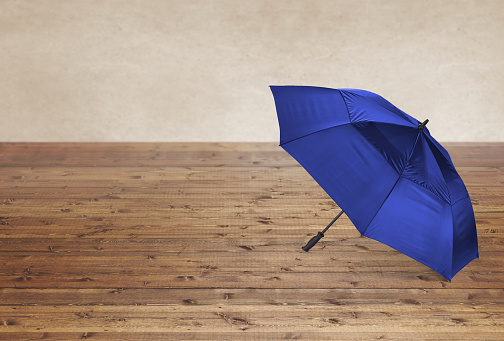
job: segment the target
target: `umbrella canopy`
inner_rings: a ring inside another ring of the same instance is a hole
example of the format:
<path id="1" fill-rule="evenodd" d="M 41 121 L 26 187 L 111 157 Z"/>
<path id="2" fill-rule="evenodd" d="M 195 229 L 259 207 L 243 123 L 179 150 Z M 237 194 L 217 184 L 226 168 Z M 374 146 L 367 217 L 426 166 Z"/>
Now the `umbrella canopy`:
<path id="1" fill-rule="evenodd" d="M 275 101 L 280 128 L 280 146 L 299 162 L 346 214 L 361 234 L 385 244 L 428 266 L 449 280 L 473 259 L 478 258 L 477 233 L 472 205 L 466 188 L 455 168 L 448 153 L 431 135 L 423 123 L 405 113 L 380 96 L 368 91 L 353 89 L 336 89 L 302 86 L 271 86 Z"/>

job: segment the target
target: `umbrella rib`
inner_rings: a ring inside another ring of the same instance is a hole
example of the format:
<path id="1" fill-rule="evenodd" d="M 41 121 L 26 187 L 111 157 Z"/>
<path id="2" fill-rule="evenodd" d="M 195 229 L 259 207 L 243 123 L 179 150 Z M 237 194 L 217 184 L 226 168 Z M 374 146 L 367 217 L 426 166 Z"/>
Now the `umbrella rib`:
<path id="1" fill-rule="evenodd" d="M 456 200 L 456 201 L 450 204 L 452 206 L 456 203 L 460 201 L 468 198 L 470 199 L 470 196 L 465 196 L 461 198 Z"/>
<path id="2" fill-rule="evenodd" d="M 346 92 L 349 92 L 364 99 L 366 101 L 377 105 L 391 113 L 413 124 L 417 124 L 419 123 L 415 123 L 410 120 L 407 114 L 405 115 L 400 115 L 397 113 L 384 106 L 380 103 L 372 99 L 367 98 L 363 96 L 347 90 L 339 90 L 341 94 L 342 91 Z M 389 103 L 397 109 L 403 114 L 405 114 L 403 111 L 398 108 L 393 105 L 393 104 L 389 102 Z M 346 105 L 346 99 L 342 96 L 345 103 Z M 348 114 L 350 112 L 348 109 L 348 104 L 347 106 L 347 110 Z"/>
<path id="3" fill-rule="evenodd" d="M 421 187 L 427 190 L 432 193 L 439 198 L 445 202 L 450 205 L 454 205 L 452 203 L 444 198 L 438 193 L 435 192 L 431 189 L 427 187 L 427 186 L 420 183 L 410 178 L 406 177 L 403 178 L 407 180 L 408 180 Z"/>
<path id="4" fill-rule="evenodd" d="M 345 104 L 346 110 L 347 108 L 347 112 L 349 119 L 350 124 L 352 121 L 350 114 L 350 110 L 349 110 L 347 101 L 343 95 L 342 90 L 338 90 L 339 93 Z"/>
<path id="5" fill-rule="evenodd" d="M 375 213 L 372 218 L 369 222 L 366 227 L 361 234 L 362 236 L 365 233 L 372 222 L 375 218 L 377 214 L 381 209 L 382 207 L 389 197 L 399 181 L 403 175 L 403 173 L 413 154 L 413 152 L 418 142 L 420 136 L 420 132 L 419 132 L 416 139 L 412 149 L 411 150 L 410 155 L 409 155 L 404 167 L 403 168 L 396 181 L 376 212 Z"/>
<path id="6" fill-rule="evenodd" d="M 280 146 L 282 146 L 289 143 L 302 138 L 324 131 L 329 129 L 346 125 L 350 125 L 353 123 L 349 122 L 348 123 L 344 123 L 336 125 L 315 131 L 308 134 L 303 135 L 293 139 L 286 142 L 280 143 Z"/>
<path id="7" fill-rule="evenodd" d="M 325 128 L 300 136 L 286 142 L 280 143 L 279 146 L 282 146 L 294 141 L 326 130 L 347 125 L 351 125 L 355 127 L 354 122 L 347 122 L 349 123 L 344 123 L 336 125 L 335 125 Z M 399 126 L 413 129 L 413 127 L 406 126 L 400 125 L 396 123 L 388 122 L 368 121 L 360 121 L 356 123 L 365 122 L 375 122 Z"/>

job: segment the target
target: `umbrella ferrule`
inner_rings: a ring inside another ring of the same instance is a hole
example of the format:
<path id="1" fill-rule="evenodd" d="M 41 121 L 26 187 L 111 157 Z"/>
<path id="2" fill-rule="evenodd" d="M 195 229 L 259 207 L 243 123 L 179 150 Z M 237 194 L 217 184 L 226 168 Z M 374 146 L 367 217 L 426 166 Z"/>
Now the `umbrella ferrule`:
<path id="1" fill-rule="evenodd" d="M 419 124 L 418 127 L 420 130 L 423 130 L 426 125 L 429 121 L 429 119 L 426 119 L 424 122 Z"/>

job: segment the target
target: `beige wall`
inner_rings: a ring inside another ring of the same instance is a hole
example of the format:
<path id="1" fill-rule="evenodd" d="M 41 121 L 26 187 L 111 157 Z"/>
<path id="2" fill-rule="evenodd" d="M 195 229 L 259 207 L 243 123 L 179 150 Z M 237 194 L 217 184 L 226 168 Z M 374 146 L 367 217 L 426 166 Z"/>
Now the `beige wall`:
<path id="1" fill-rule="evenodd" d="M 0 0 L 0 141 L 278 141 L 278 129 L 274 104 L 268 85 L 290 84 L 361 88 L 381 94 L 397 106 L 421 120 L 428 117 L 430 132 L 441 141 L 504 141 L 504 1 L 422 1 L 342 1 L 232 0 L 128 1 L 52 0 L 38 1 Z"/>

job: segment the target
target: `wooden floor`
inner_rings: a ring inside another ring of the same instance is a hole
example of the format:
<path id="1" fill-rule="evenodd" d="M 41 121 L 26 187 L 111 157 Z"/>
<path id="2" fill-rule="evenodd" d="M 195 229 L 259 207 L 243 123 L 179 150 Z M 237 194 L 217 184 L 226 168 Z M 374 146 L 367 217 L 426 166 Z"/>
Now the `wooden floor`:
<path id="1" fill-rule="evenodd" d="M 429 268 L 378 242 L 362 237 L 344 215 L 309 253 L 302 252 L 301 246 L 329 222 L 339 210 L 327 195 L 296 162 L 275 144 L 243 143 L 42 144 L 0 144 L 0 340 L 265 340 L 288 339 L 311 340 L 504 340 L 504 144 L 445 144 L 471 195 L 478 229 L 480 255 L 449 282 Z"/>

